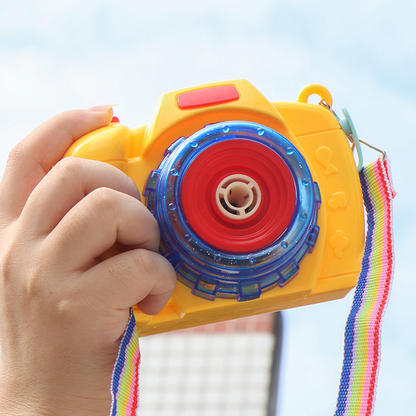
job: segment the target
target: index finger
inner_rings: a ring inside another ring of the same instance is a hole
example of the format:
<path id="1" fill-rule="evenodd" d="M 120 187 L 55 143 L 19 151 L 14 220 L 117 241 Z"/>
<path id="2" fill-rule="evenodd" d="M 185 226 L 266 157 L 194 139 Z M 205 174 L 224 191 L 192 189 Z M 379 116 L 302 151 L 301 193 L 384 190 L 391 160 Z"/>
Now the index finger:
<path id="1" fill-rule="evenodd" d="M 94 130 L 109 124 L 112 116 L 112 106 L 106 105 L 85 110 L 74 110 L 62 113 L 54 117 L 42 124 L 31 133 L 12 150 L 7 163 L 3 179 L 0 185 L 0 204 L 3 220 L 9 221 L 18 218 L 30 194 L 46 174 L 63 156 L 68 147 L 78 138 Z"/>

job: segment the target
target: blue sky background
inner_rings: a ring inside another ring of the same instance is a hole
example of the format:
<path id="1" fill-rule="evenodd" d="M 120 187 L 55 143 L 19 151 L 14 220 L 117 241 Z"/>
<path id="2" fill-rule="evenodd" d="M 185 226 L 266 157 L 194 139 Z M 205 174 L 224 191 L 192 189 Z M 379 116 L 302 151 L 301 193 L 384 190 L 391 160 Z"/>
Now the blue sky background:
<path id="1" fill-rule="evenodd" d="M 395 187 L 398 192 L 395 203 L 396 276 L 383 330 L 382 359 L 375 415 L 412 414 L 416 388 L 415 283 L 415 213 L 416 197 L 410 176 L 414 164 L 416 129 L 416 3 L 412 0 L 353 0 L 349 1 L 263 0 L 158 1 L 122 0 L 115 2 L 107 0 L 0 0 L 0 166 L 3 170 L 9 150 L 40 122 L 63 110 L 106 103 L 117 103 L 116 113 L 125 124 L 134 127 L 148 122 L 158 96 L 166 91 L 207 82 L 239 78 L 247 78 L 272 101 L 295 101 L 299 91 L 308 83 L 322 83 L 332 92 L 336 112 L 347 106 L 354 121 L 360 137 L 386 150 L 391 158 Z M 285 312 L 285 338 L 280 396 L 280 414 L 284 416 L 330 414 L 334 411 L 342 360 L 343 330 L 352 300 L 350 296 L 343 300 Z M 366 163 L 374 160 L 376 154 L 366 151 Z"/>

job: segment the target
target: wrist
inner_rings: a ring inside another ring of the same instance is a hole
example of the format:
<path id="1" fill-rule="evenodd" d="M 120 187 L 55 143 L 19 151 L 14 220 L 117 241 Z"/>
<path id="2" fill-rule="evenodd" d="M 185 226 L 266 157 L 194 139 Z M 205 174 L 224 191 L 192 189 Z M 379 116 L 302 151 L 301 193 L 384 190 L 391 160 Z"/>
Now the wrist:
<path id="1" fill-rule="evenodd" d="M 1 371 L 0 376 L 0 416 L 51 416 L 51 413 L 41 404 L 42 400 L 37 395 L 36 388 L 31 389 L 30 383 L 24 383 L 18 379 L 13 371 Z"/>
<path id="2" fill-rule="evenodd" d="M 12 376 L 13 372 L 5 372 L 6 376 L 0 373 L 0 416 L 108 416 L 111 402 L 108 401 L 108 397 L 95 397 L 92 392 L 88 393 L 86 388 L 83 394 L 78 394 L 74 392 L 62 391 L 58 388 L 47 383 L 45 385 L 42 375 L 32 378 L 27 376 L 21 380 Z M 110 395 L 110 391 L 108 386 L 108 395 Z"/>

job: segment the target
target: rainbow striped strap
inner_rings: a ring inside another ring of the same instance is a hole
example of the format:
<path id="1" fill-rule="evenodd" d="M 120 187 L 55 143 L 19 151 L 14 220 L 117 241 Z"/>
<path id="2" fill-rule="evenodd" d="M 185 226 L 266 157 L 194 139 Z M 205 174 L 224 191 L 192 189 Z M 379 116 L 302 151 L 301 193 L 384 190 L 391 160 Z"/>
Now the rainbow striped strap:
<path id="1" fill-rule="evenodd" d="M 388 157 L 383 157 L 361 170 L 360 177 L 365 207 L 367 212 L 367 234 L 361 272 L 357 284 L 350 314 L 346 323 L 344 347 L 344 358 L 337 405 L 335 416 L 369 416 L 373 414 L 376 387 L 380 357 L 380 345 L 382 321 L 389 297 L 393 275 L 394 261 L 392 222 L 392 200 L 396 194 L 393 188 Z"/>
<path id="2" fill-rule="evenodd" d="M 138 408 L 138 388 L 140 360 L 139 339 L 135 320 L 132 309 L 130 309 L 130 317 L 120 345 L 119 352 L 113 372 L 111 387 L 112 402 L 110 416 L 135 416 Z"/>

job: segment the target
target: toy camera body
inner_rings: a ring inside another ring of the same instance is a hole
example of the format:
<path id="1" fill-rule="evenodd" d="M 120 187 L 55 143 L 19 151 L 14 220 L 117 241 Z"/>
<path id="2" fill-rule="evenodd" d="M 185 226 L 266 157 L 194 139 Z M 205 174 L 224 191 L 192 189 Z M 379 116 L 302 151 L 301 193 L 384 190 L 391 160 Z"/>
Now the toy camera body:
<path id="1" fill-rule="evenodd" d="M 161 253 L 170 260 L 177 272 L 178 280 L 174 294 L 164 309 L 156 316 L 146 316 L 135 306 L 134 312 L 140 335 L 147 335 L 341 298 L 355 286 L 360 269 L 364 237 L 363 205 L 359 177 L 350 145 L 338 119 L 328 107 L 332 104 L 332 96 L 323 86 L 313 85 L 304 89 L 295 103 L 269 102 L 249 81 L 237 80 L 204 85 L 167 93 L 160 98 L 150 122 L 133 130 L 117 122 L 84 136 L 72 145 L 66 155 L 99 160 L 114 165 L 133 179 L 144 197 L 144 202 L 158 221 L 161 233 Z M 327 105 L 308 104 L 308 97 L 316 93 Z"/>

